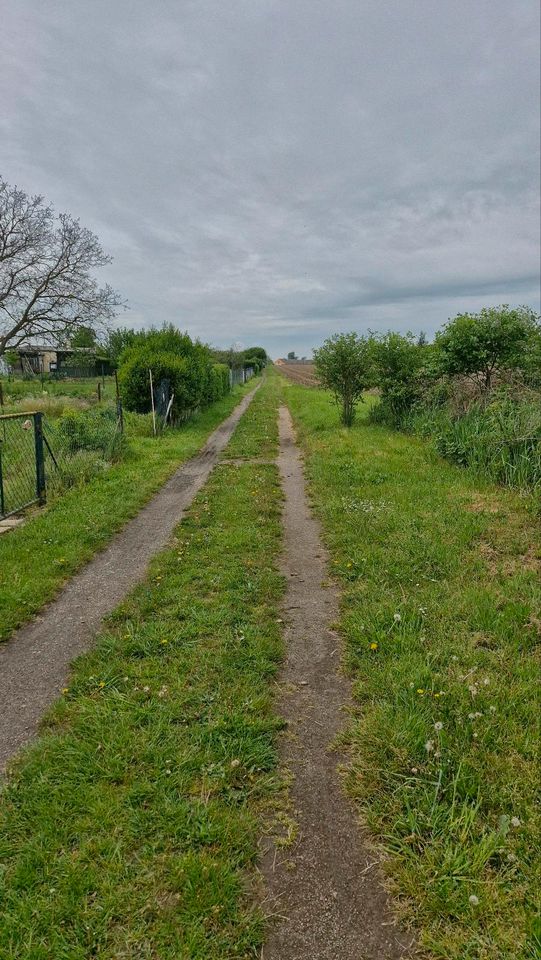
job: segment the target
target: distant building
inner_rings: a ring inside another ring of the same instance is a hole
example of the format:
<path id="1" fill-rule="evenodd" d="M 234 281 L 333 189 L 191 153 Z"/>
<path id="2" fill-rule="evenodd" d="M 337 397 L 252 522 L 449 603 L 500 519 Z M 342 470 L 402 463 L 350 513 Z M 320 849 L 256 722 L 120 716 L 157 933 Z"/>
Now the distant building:
<path id="1" fill-rule="evenodd" d="M 27 375 L 39 375 L 65 377 L 75 377 L 108 374 L 112 371 L 108 359 L 97 356 L 95 348 L 72 348 L 66 347 L 56 348 L 49 345 L 43 345 L 23 344 L 14 351 L 18 356 L 18 362 L 10 365 L 12 372 Z"/>

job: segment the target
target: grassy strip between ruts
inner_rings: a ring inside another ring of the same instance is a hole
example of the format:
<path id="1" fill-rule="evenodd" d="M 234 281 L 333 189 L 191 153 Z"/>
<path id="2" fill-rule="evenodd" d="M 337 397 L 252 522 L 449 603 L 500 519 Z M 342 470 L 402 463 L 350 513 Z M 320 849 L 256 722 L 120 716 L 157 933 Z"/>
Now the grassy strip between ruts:
<path id="1" fill-rule="evenodd" d="M 273 562 L 280 547 L 279 484 L 275 466 L 248 462 L 242 465 L 219 464 L 177 531 L 172 546 L 155 559 L 148 579 L 111 619 L 95 650 L 77 661 L 69 686 L 50 715 L 44 734 L 17 763 L 0 802 L 1 895 L 0 956 L 4 960 L 87 960 L 91 957 L 174 960 L 220 960 L 257 955 L 262 934 L 261 918 L 252 906 L 246 881 L 257 852 L 260 816 L 277 789 L 274 742 L 276 722 L 271 713 L 269 681 L 283 652 L 276 612 L 283 584 Z M 274 448 L 275 404 L 265 401 L 266 384 L 259 393 L 248 433 L 255 437 L 254 422 Z"/>
<path id="2" fill-rule="evenodd" d="M 538 771 L 538 660 L 535 655 L 541 632 L 539 519 L 534 502 L 473 479 L 467 472 L 438 460 L 422 442 L 367 423 L 361 418 L 350 431 L 339 428 L 337 411 L 325 393 L 284 384 L 282 389 L 294 416 L 306 455 L 311 496 L 322 523 L 338 580 L 344 590 L 340 628 L 346 642 L 347 664 L 353 677 L 356 707 L 347 738 L 352 757 L 347 785 L 369 827 L 387 853 L 387 868 L 392 890 L 402 897 L 403 910 L 418 926 L 422 943 L 432 957 L 456 960 L 516 960 L 541 956 L 536 899 L 539 890 L 539 837 L 535 806 Z"/>
<path id="3" fill-rule="evenodd" d="M 144 505 L 181 463 L 197 452 L 209 435 L 233 409 L 245 393 L 255 385 L 252 381 L 247 387 L 238 388 L 178 429 L 157 438 L 131 437 L 125 458 L 85 485 L 75 487 L 27 520 L 24 525 L 0 537 L 0 641 L 36 613 L 43 604 L 51 599 L 69 577 L 86 562 Z"/>

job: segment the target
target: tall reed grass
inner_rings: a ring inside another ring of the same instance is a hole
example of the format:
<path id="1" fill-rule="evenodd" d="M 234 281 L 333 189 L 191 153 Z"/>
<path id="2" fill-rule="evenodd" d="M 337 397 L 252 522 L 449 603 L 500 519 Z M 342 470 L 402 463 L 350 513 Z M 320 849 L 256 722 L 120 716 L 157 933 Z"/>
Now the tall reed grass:
<path id="1" fill-rule="evenodd" d="M 504 485 L 525 490 L 541 490 L 541 393 L 532 389 L 522 388 L 521 392 L 510 392 L 504 389 L 494 391 L 488 402 L 477 399 L 462 407 L 453 403 L 453 397 L 439 397 L 417 402 L 409 411 L 399 411 L 383 398 L 369 412 L 369 421 L 416 434 L 432 441 L 437 452 L 454 463 L 473 469 L 481 475 Z"/>

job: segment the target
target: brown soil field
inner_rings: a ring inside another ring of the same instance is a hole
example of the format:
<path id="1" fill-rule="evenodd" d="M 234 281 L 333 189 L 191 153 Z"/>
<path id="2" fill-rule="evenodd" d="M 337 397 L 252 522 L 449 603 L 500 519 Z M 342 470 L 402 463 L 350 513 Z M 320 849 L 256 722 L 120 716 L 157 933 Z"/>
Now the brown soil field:
<path id="1" fill-rule="evenodd" d="M 276 369 L 294 382 L 302 385 L 315 387 L 319 386 L 319 381 L 315 372 L 314 364 L 310 363 L 297 363 L 287 362 L 289 363 L 276 364 Z"/>

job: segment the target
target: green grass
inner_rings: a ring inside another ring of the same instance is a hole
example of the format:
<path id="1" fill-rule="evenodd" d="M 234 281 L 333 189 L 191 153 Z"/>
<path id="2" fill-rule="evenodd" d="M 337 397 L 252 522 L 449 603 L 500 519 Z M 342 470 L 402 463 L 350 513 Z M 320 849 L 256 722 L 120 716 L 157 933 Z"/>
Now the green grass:
<path id="1" fill-rule="evenodd" d="M 259 389 L 249 408 L 243 416 L 223 455 L 224 458 L 254 458 L 269 459 L 276 456 L 278 439 L 277 409 L 281 393 L 281 380 L 276 376 L 271 368 L 266 374 L 264 388 Z"/>
<path id="2" fill-rule="evenodd" d="M 131 435 L 124 459 L 84 485 L 74 487 L 27 520 L 24 525 L 0 537 L 0 640 L 5 639 L 18 626 L 25 622 L 56 594 L 64 582 L 106 544 L 128 519 L 132 517 L 159 488 L 181 463 L 197 452 L 213 429 L 230 413 L 243 394 L 253 387 L 253 383 L 231 393 L 188 422 L 180 429 L 167 432 L 158 439 Z"/>
<path id="3" fill-rule="evenodd" d="M 14 405 L 15 412 L 21 404 L 27 406 L 27 401 L 34 399 L 45 401 L 55 398 L 63 399 L 70 398 L 84 399 L 90 402 L 98 401 L 98 383 L 101 388 L 101 394 L 104 399 L 113 400 L 115 396 L 115 382 L 114 377 L 107 376 L 103 382 L 101 377 L 59 380 L 44 380 L 43 385 L 39 377 L 27 380 L 4 377 L 0 377 L 0 382 L 3 388 L 4 404 L 10 408 Z"/>
<path id="4" fill-rule="evenodd" d="M 282 654 L 277 608 L 283 585 L 273 563 L 280 546 L 279 485 L 275 466 L 219 464 L 177 531 L 173 545 L 156 559 L 147 580 L 111 619 L 95 651 L 79 659 L 68 688 L 52 712 L 42 736 L 18 762 L 0 801 L 0 896 L 3 907 L 0 941 L 1 960 L 86 960 L 90 957 L 174 960 L 224 960 L 259 956 L 263 923 L 250 895 L 262 818 L 278 789 L 274 743 L 277 723 L 271 711 L 270 683 Z M 275 403 L 268 404 L 262 387 L 250 418 L 250 437 L 274 435 Z M 234 445 L 243 442 L 246 424 L 242 422 Z"/>
<path id="5" fill-rule="evenodd" d="M 392 891 L 401 899 L 401 909 L 418 928 L 423 946 L 438 960 L 524 960 L 541 956 L 540 930 L 532 928 L 538 911 L 540 847 L 537 808 L 539 738 L 538 651 L 541 632 L 541 591 L 538 505 L 536 501 L 483 483 L 465 471 L 439 460 L 424 442 L 365 422 L 363 414 L 350 432 L 338 426 L 336 409 L 323 392 L 283 384 L 283 390 L 295 419 L 306 456 L 311 495 L 322 522 L 335 573 L 343 590 L 340 629 L 346 644 L 347 666 L 354 680 L 355 711 L 347 737 L 351 759 L 346 785 L 367 825 L 387 855 L 386 869 Z"/>

